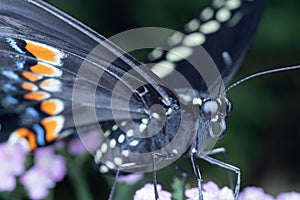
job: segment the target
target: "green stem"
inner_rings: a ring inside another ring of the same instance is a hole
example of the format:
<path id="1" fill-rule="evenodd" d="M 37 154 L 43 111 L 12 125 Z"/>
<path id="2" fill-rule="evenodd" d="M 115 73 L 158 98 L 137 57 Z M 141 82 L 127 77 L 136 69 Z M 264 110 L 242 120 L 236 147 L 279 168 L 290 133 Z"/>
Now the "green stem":
<path id="1" fill-rule="evenodd" d="M 46 199 L 44 200 L 54 200 L 54 192 L 52 188 L 51 190 L 50 188 L 49 193 Z"/>
<path id="2" fill-rule="evenodd" d="M 83 166 L 83 162 L 80 161 L 82 160 L 75 160 L 72 158 L 68 158 L 68 172 L 74 188 L 75 188 L 75 192 L 77 199 L 91 200 L 93 199 L 89 189 L 85 174 L 84 173 Z"/>

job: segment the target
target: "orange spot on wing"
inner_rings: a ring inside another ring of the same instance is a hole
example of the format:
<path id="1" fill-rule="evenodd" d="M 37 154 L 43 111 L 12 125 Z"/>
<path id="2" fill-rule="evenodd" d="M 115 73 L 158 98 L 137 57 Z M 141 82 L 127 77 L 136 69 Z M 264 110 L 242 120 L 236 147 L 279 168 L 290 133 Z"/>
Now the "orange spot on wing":
<path id="1" fill-rule="evenodd" d="M 37 64 L 31 67 L 30 68 L 31 71 L 36 73 L 44 75 L 48 75 L 52 76 L 56 74 L 58 70 L 57 68 L 53 67 L 53 66 L 38 62 Z"/>
<path id="2" fill-rule="evenodd" d="M 30 72 L 22 72 L 23 77 L 24 77 L 28 80 L 32 82 L 34 82 L 40 80 L 42 77 L 40 75 L 34 74 Z"/>
<path id="3" fill-rule="evenodd" d="M 41 104 L 40 109 L 44 112 L 50 115 L 54 115 L 57 114 L 57 106 L 56 102 L 52 101 L 43 101 Z"/>
<path id="4" fill-rule="evenodd" d="M 25 90 L 34 91 L 38 89 L 36 85 L 35 85 L 31 83 L 25 82 L 21 84 L 21 87 Z"/>
<path id="5" fill-rule="evenodd" d="M 44 92 L 32 92 L 30 93 L 24 94 L 24 96 L 23 97 L 28 100 L 34 100 L 39 101 L 49 98 L 50 96 L 48 93 Z"/>
<path id="6" fill-rule="evenodd" d="M 15 131 L 15 132 L 20 138 L 24 138 L 27 139 L 29 147 L 33 150 L 37 148 L 36 137 L 34 133 L 30 130 L 26 128 L 20 128 Z"/>
<path id="7" fill-rule="evenodd" d="M 46 45 L 41 45 L 41 44 L 29 41 L 26 41 L 26 44 L 25 49 L 35 56 L 37 59 L 46 61 L 51 62 L 57 62 L 57 51 L 59 51 L 55 49 Z"/>
<path id="8" fill-rule="evenodd" d="M 56 119 L 48 118 L 50 119 L 45 118 L 47 119 L 42 120 L 41 124 L 42 124 L 45 130 L 46 134 L 46 141 L 50 143 L 51 142 L 55 140 L 56 138 L 56 137 L 58 126 L 59 125 L 57 120 Z"/>

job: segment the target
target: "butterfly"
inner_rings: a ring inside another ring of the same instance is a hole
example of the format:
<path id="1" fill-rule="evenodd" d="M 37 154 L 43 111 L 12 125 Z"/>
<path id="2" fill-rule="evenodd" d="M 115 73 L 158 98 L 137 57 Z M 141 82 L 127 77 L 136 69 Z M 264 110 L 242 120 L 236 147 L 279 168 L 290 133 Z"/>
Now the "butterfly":
<path id="1" fill-rule="evenodd" d="M 19 142 L 31 150 L 47 145 L 74 134 L 81 136 L 91 130 L 99 130 L 99 148 L 95 153 L 95 162 L 99 164 L 99 171 L 103 173 L 122 170 L 126 172 L 151 171 L 169 164 L 183 155 L 188 155 L 191 159 L 199 184 L 199 198 L 203 199 L 201 189 L 201 177 L 197 160 L 199 158 L 237 173 L 238 177 L 234 192 L 236 200 L 239 191 L 240 173 L 238 168 L 212 158 L 208 155 L 223 152 L 219 149 L 211 150 L 216 142 L 226 133 L 226 117 L 231 113 L 232 105 L 225 95 L 224 86 L 228 84 L 239 67 L 251 43 L 263 9 L 263 1 L 232 0 L 224 1 L 213 0 L 210 6 L 204 8 L 198 16 L 192 19 L 178 32 L 173 32 L 169 39 L 151 52 L 146 62 L 152 62 L 151 66 L 146 66 L 105 38 L 80 22 L 41 0 L 1 0 L 0 5 L 0 94 L 0 141 Z M 205 74 L 213 69 L 213 75 Z"/>

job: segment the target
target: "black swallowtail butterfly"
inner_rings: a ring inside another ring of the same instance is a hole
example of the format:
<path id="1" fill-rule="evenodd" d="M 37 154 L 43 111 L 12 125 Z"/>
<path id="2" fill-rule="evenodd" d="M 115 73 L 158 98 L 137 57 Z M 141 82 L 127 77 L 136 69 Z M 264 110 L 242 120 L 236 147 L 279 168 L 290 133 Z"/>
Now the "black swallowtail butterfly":
<path id="1" fill-rule="evenodd" d="M 153 157 L 155 163 L 163 165 L 168 164 L 185 153 L 191 157 L 201 191 L 201 177 L 196 161 L 199 157 L 222 167 L 237 172 L 238 179 L 234 194 L 236 199 L 239 191 L 240 173 L 238 168 L 213 159 L 209 155 L 220 152 L 211 150 L 216 141 L 222 137 L 226 130 L 225 120 L 232 107 L 220 85 L 221 80 L 227 85 L 240 65 L 253 37 L 261 15 L 264 3 L 260 0 L 213 0 L 210 6 L 202 10 L 199 16 L 191 20 L 181 29 L 181 33 L 176 32 L 159 48 L 154 49 L 149 55 L 148 62 L 154 63 L 150 69 L 86 26 L 41 0 L 0 0 L 0 122 L 1 128 L 0 137 L 1 141 L 20 142 L 33 150 L 75 133 L 80 135 L 91 129 L 99 129 L 102 134 L 100 147 L 95 156 L 95 160 L 99 165 L 99 170 L 103 173 L 120 169 L 129 172 L 152 169 Z M 218 75 L 207 84 L 205 77 L 197 69 L 214 66 L 215 62 Z M 184 87 L 175 72 L 179 73 L 189 85 L 188 89 Z M 190 60 L 199 60 L 199 66 L 195 68 Z M 211 95 L 211 89 L 218 92 Z M 208 53 L 203 50 L 201 44 Z"/>

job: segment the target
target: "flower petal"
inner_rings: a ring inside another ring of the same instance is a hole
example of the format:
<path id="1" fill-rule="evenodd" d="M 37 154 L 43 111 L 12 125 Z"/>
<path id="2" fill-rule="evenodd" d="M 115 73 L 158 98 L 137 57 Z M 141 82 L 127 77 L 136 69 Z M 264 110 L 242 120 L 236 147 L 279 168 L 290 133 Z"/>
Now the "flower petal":
<path id="1" fill-rule="evenodd" d="M 275 199 L 271 196 L 265 193 L 263 189 L 258 187 L 247 187 L 243 189 L 243 190 L 240 194 L 238 199 L 241 200 L 273 200 Z"/>
<path id="2" fill-rule="evenodd" d="M 16 181 L 15 177 L 10 175 L 5 175 L 7 176 L 1 176 L 0 181 L 0 192 L 7 191 L 13 191 L 15 189 L 16 185 Z"/>
<path id="3" fill-rule="evenodd" d="M 144 187 L 136 191 L 136 192 L 133 199 L 136 200 L 155 200 L 154 187 L 154 185 L 152 184 L 146 184 Z M 157 185 L 157 187 L 159 198 L 161 200 L 171 200 L 171 193 L 168 192 L 164 190 L 163 191 L 161 185 Z"/>
<path id="4" fill-rule="evenodd" d="M 126 183 L 130 185 L 134 185 L 135 184 L 139 181 L 144 177 L 144 174 L 142 173 L 134 173 L 132 174 L 131 174 L 123 176 L 119 176 L 117 179 L 118 182 L 122 182 Z"/>
<path id="5" fill-rule="evenodd" d="M 277 196 L 276 200 L 300 200 L 300 193 L 294 192 L 288 192 L 286 193 L 282 193 Z"/>

